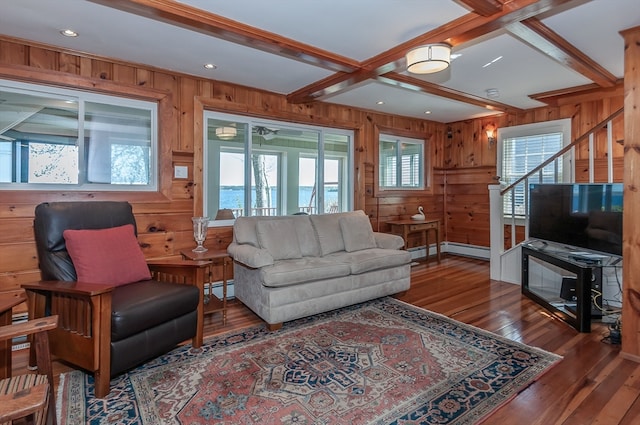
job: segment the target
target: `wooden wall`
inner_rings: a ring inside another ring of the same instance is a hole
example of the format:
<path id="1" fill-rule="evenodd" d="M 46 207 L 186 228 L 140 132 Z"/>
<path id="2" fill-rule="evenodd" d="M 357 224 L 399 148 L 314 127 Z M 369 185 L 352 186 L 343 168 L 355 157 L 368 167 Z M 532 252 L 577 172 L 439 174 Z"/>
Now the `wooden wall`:
<path id="1" fill-rule="evenodd" d="M 304 123 L 353 129 L 356 133 L 355 148 L 355 207 L 366 210 L 375 228 L 384 229 L 384 220 L 415 214 L 418 205 L 424 205 L 428 217 L 442 219 L 443 171 L 434 172 L 432 190 L 406 196 L 376 196 L 374 188 L 375 141 L 380 130 L 429 139 L 432 165 L 441 169 L 444 163 L 442 158 L 445 125 L 428 121 L 387 115 L 324 103 L 299 105 L 287 103 L 285 96 L 215 81 L 197 78 L 110 59 L 91 56 L 15 39 L 0 37 L 0 78 L 69 87 L 156 100 L 160 103 L 161 190 L 156 194 L 133 193 L 0 191 L 0 291 L 18 289 L 21 283 L 40 279 L 32 227 L 34 207 L 40 202 L 70 200 L 126 200 L 132 203 L 140 233 L 139 238 L 148 259 L 175 256 L 194 245 L 190 219 L 200 208 L 202 174 L 201 143 L 202 108 Z M 210 229 L 205 245 L 211 248 L 227 246 L 232 237 L 231 227 Z M 173 179 L 173 165 L 186 165 L 190 171 L 187 179 Z"/>
<path id="2" fill-rule="evenodd" d="M 506 127 L 568 118 L 572 119 L 572 140 L 576 139 L 623 106 L 623 87 L 619 86 L 614 88 L 577 95 L 560 97 L 554 100 L 553 105 L 514 114 L 504 114 L 472 120 L 451 123 L 447 125 L 444 147 L 444 166 L 447 171 L 446 186 L 446 197 L 443 214 L 445 221 L 447 241 L 485 246 L 489 246 L 488 191 L 487 184 L 495 184 L 497 180 L 497 157 L 496 146 L 488 143 L 485 128 L 489 126 L 499 129 Z M 607 182 L 607 130 L 603 129 L 594 136 L 595 162 L 594 166 L 595 182 Z M 620 116 L 613 121 L 612 133 L 614 142 L 613 147 L 614 181 L 622 182 L 622 164 L 624 132 L 623 117 Z M 576 182 L 589 182 L 589 164 L 588 143 L 583 143 L 576 151 Z M 520 228 L 517 233 L 517 240 L 521 240 L 523 233 Z M 510 241 L 510 230 L 504 235 Z"/>
<path id="3" fill-rule="evenodd" d="M 106 58 L 97 57 L 13 39 L 0 37 L 0 78 L 26 81 L 155 99 L 160 103 L 161 189 L 157 194 L 125 193 L 0 191 L 0 291 L 16 289 L 24 282 L 39 279 L 32 227 L 34 206 L 43 201 L 117 199 L 132 202 L 140 230 L 140 239 L 147 258 L 175 257 L 179 251 L 193 246 L 190 217 L 197 214 L 200 207 L 202 174 L 200 129 L 202 108 L 304 123 L 353 129 L 356 133 L 355 148 L 355 208 L 365 210 L 376 230 L 387 231 L 386 220 L 410 217 L 423 205 L 427 218 L 441 219 L 443 240 L 489 247 L 488 185 L 496 182 L 496 146 L 487 144 L 485 129 L 488 124 L 499 128 L 563 118 L 572 118 L 574 139 L 623 105 L 622 87 L 575 96 L 555 98 L 553 105 L 516 114 L 506 114 L 447 124 L 383 114 L 325 103 L 305 104 L 289 104 L 284 96 L 216 81 L 202 79 Z M 423 192 L 381 194 L 376 191 L 376 141 L 379 130 L 429 139 L 433 172 L 430 178 L 430 189 Z M 225 247 L 232 238 L 231 228 L 211 228 L 205 245 L 212 248 Z M 596 175 L 603 176 L 602 164 L 606 162 L 606 134 L 603 130 L 596 137 Z M 577 150 L 577 177 L 584 182 L 587 147 Z M 186 165 L 190 171 L 187 179 L 173 179 L 173 165 Z M 623 141 L 623 125 L 621 117 L 613 125 L 614 140 Z M 614 159 L 618 165 L 622 156 L 622 143 L 614 143 Z M 616 179 L 621 178 L 621 166 L 616 168 Z"/>

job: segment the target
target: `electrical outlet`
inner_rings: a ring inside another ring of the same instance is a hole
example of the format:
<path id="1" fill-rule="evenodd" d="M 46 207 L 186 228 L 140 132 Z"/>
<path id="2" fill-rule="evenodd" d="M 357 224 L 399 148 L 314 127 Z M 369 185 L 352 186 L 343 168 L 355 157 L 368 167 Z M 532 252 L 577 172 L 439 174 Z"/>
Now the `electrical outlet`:
<path id="1" fill-rule="evenodd" d="M 188 178 L 188 167 L 186 166 L 175 166 L 174 171 L 174 178 Z"/>

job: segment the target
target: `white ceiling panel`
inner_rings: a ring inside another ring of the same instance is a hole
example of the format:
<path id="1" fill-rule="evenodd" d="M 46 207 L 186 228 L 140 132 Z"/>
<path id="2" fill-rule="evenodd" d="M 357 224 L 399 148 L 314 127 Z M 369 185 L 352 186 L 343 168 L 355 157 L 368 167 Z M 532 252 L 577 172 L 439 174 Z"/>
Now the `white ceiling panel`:
<path id="1" fill-rule="evenodd" d="M 1 0 L 0 35 L 48 44 L 111 59 L 145 65 L 215 80 L 224 81 L 282 94 L 292 94 L 334 75 L 333 71 L 288 57 L 257 49 L 250 43 L 237 44 L 191 29 L 162 22 L 111 7 L 115 3 L 151 8 L 171 5 L 171 2 L 117 2 L 77 0 Z M 174 4 L 180 10 L 196 7 L 193 17 L 213 13 L 276 35 L 275 46 L 280 36 L 303 44 L 300 57 L 312 55 L 317 48 L 357 64 L 382 54 L 429 31 L 439 28 L 450 35 L 450 22 L 459 18 L 468 23 L 478 22 L 477 16 L 453 0 L 260 0 L 213 1 L 209 0 L 185 0 Z M 470 98 L 468 103 L 386 85 L 371 79 L 353 86 L 347 81 L 321 100 L 393 114 L 450 122 L 496 112 L 477 106 L 472 97 L 487 98 L 486 89 L 498 89 L 500 96 L 492 101 L 511 107 L 526 109 L 544 105 L 528 97 L 533 94 L 593 84 L 591 80 L 510 35 L 505 30 L 499 29 L 486 35 L 481 31 L 454 48 L 454 53 L 461 54 L 446 71 L 427 77 L 406 74 L 403 66 L 394 70 L 405 76 L 438 84 Z M 636 0 L 575 0 L 538 16 L 540 21 L 619 79 L 623 76 L 624 64 L 623 43 L 619 31 L 640 25 L 640 3 Z M 75 29 L 81 36 L 74 38 L 62 37 L 58 32 L 64 28 Z M 205 70 L 203 65 L 210 62 L 218 67 L 214 70 Z M 503 57 L 489 66 L 482 67 L 499 56 Z M 324 88 L 321 84 L 314 92 L 321 94 Z M 397 64 L 405 62 L 396 54 Z M 423 113 L 428 109 L 433 112 L 429 117 Z M 384 105 L 376 105 L 377 100 L 384 100 Z"/>
<path id="2" fill-rule="evenodd" d="M 495 111 L 489 111 L 484 108 L 436 96 L 423 94 L 410 90 L 371 81 L 345 92 L 327 99 L 328 102 L 351 106 L 383 113 L 391 109 L 398 115 L 430 120 L 444 123 L 495 114 Z M 378 105 L 377 101 L 384 101 L 383 105 Z"/>
<path id="3" fill-rule="evenodd" d="M 347 57 L 363 61 L 406 41 L 442 25 L 467 13 L 467 9 L 450 0 L 404 0 L 400 1 L 378 0 L 271 0 L 267 1 L 245 0 L 223 1 L 213 2 L 209 0 L 184 0 L 183 3 L 268 31 Z"/>

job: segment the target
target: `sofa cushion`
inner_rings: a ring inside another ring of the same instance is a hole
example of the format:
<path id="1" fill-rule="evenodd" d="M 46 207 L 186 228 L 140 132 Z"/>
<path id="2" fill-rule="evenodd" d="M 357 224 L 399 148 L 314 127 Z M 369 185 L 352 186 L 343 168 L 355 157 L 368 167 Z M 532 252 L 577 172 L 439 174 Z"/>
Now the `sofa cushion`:
<path id="1" fill-rule="evenodd" d="M 329 279 L 350 275 L 350 265 L 345 263 L 334 261 L 334 259 L 319 257 L 305 257 L 300 259 L 284 260 L 275 262 L 274 265 L 261 268 L 260 271 L 264 286 L 271 287 L 280 287 L 318 280 Z"/>
<path id="2" fill-rule="evenodd" d="M 342 218 L 350 216 L 364 215 L 364 211 L 358 210 L 358 211 L 327 214 L 313 215 L 309 216 L 320 245 L 321 255 L 324 256 L 336 252 L 345 250 L 345 248 L 339 221 Z"/>
<path id="3" fill-rule="evenodd" d="M 78 281 L 91 283 L 115 285 L 121 285 L 139 281 L 151 279 L 151 275 L 144 256 L 136 238 L 133 225 L 127 225 L 109 228 L 92 230 L 76 230 L 68 229 L 63 232 L 66 246 L 76 271 Z"/>
<path id="4" fill-rule="evenodd" d="M 353 252 L 377 247 L 376 240 L 369 219 L 366 215 L 349 215 L 351 216 L 340 217 L 339 222 L 346 252 Z"/>
<path id="5" fill-rule="evenodd" d="M 261 247 L 269 252 L 274 260 L 281 260 L 302 258 L 302 256 L 298 241 L 294 220 L 290 218 L 288 219 L 264 220 L 257 221 L 256 226 L 256 231 L 258 238 Z"/>
<path id="6" fill-rule="evenodd" d="M 325 258 L 349 264 L 351 273 L 355 275 L 377 270 L 399 266 L 411 263 L 411 256 L 408 251 L 400 250 L 390 250 L 376 248 L 372 249 L 364 250 L 348 253 L 335 253 Z"/>
<path id="7" fill-rule="evenodd" d="M 318 239 L 320 245 L 321 255 L 324 256 L 339 251 L 344 251 L 344 243 L 343 241 L 339 223 L 340 215 L 336 214 L 323 214 L 319 215 L 311 215 L 310 219 Z"/>
<path id="8" fill-rule="evenodd" d="M 292 217 L 295 223 L 295 227 L 302 256 L 318 257 L 321 256 L 321 252 L 319 242 L 310 220 L 309 216 L 303 215 L 305 216 L 296 216 Z"/>

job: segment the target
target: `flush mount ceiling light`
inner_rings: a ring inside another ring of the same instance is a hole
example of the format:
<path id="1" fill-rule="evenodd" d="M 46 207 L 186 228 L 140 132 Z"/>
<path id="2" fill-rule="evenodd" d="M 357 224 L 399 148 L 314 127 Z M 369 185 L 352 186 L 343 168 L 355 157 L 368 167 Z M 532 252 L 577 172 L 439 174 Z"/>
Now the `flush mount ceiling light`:
<path id="1" fill-rule="evenodd" d="M 234 127 L 218 127 L 220 128 L 216 128 L 215 133 L 218 138 L 222 140 L 229 140 L 235 138 L 237 134 L 237 129 Z"/>
<path id="2" fill-rule="evenodd" d="M 426 74 L 438 72 L 444 70 L 450 65 L 451 59 L 451 45 L 444 43 L 438 43 L 421 46 L 410 51 L 406 54 L 407 70 L 412 73 L 419 74 Z"/>

